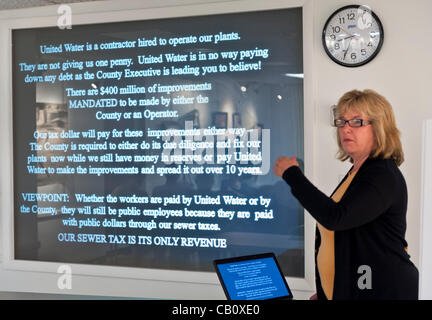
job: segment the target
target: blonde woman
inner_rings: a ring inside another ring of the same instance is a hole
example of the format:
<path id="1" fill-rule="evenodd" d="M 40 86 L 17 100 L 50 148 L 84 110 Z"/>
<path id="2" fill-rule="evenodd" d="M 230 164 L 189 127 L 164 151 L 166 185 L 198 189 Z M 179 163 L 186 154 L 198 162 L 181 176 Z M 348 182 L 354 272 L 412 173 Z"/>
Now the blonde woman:
<path id="1" fill-rule="evenodd" d="M 334 123 L 337 128 L 338 158 L 343 161 L 350 160 L 352 167 L 330 197 L 319 191 L 302 173 L 295 158 L 279 157 L 274 166 L 274 174 L 283 178 L 291 187 L 291 192 L 311 215 L 317 220 L 316 255 L 316 278 L 317 296 L 319 300 L 360 299 L 418 299 L 418 271 L 407 252 L 407 243 L 405 239 L 407 203 L 407 189 L 404 177 L 398 168 L 404 160 L 404 156 L 391 105 L 385 98 L 372 90 L 353 90 L 343 95 L 338 102 L 336 110 L 337 118 Z"/>

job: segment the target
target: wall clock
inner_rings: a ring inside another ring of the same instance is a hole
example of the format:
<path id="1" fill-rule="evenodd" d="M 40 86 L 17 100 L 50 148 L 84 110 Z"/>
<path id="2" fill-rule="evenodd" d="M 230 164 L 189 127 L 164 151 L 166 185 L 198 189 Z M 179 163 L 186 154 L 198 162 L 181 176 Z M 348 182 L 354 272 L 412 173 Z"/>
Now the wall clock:
<path id="1" fill-rule="evenodd" d="M 322 40 L 324 48 L 329 57 L 335 62 L 343 66 L 350 67 L 357 67 L 365 64 L 371 61 L 378 53 L 383 45 L 384 37 L 384 32 L 381 22 L 376 14 L 368 6 L 354 5 L 349 5 L 341 8 L 334 12 L 328 19 L 323 29 Z"/>

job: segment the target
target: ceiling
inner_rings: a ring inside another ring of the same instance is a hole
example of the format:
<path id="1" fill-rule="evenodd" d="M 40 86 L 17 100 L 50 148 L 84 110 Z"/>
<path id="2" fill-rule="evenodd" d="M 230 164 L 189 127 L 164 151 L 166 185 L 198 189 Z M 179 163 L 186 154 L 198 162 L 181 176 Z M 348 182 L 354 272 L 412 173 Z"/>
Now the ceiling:
<path id="1" fill-rule="evenodd" d="M 74 3 L 83 2 L 98 1 L 102 1 L 100 0 L 0 0 L 0 10 L 5 10 L 16 9 L 36 7 L 51 5 L 62 4 Z"/>

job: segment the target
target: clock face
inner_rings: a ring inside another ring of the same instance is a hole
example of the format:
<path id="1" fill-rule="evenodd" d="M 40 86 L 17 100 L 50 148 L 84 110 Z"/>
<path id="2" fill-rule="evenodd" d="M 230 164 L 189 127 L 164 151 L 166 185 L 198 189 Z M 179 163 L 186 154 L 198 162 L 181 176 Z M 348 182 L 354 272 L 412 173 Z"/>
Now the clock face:
<path id="1" fill-rule="evenodd" d="M 326 52 L 332 60 L 341 65 L 349 67 L 355 67 L 363 65 L 369 62 L 377 55 L 383 44 L 384 36 L 382 25 L 378 17 L 373 13 L 369 7 L 356 5 L 349 5 L 341 8 L 333 13 L 327 21 L 324 27 L 322 37 L 323 45 Z"/>

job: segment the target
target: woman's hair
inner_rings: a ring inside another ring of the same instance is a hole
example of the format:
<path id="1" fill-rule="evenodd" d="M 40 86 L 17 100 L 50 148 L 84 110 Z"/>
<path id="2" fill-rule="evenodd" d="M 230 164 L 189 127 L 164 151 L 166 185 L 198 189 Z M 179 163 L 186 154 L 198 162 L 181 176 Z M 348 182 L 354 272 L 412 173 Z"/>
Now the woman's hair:
<path id="1" fill-rule="evenodd" d="M 393 111 L 391 104 L 382 96 L 373 90 L 367 89 L 363 91 L 353 90 L 346 93 L 340 98 L 336 107 L 336 118 L 340 118 L 344 114 L 349 111 L 355 111 L 367 117 L 371 122 L 375 138 L 374 146 L 369 157 L 376 158 L 381 158 L 385 159 L 390 158 L 394 159 L 398 167 L 404 162 L 404 155 L 400 139 L 400 132 L 397 128 Z M 344 151 L 340 139 L 339 134 L 337 134 L 337 139 L 339 150 L 337 154 L 337 158 L 342 161 L 349 159 L 353 161 L 349 155 Z"/>

